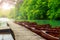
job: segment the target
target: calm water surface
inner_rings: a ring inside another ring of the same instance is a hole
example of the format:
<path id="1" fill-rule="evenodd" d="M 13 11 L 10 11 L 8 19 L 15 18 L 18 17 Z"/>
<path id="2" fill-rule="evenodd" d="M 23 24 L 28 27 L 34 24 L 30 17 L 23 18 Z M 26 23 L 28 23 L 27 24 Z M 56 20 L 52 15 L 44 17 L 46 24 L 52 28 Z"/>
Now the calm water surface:
<path id="1" fill-rule="evenodd" d="M 10 35 L 12 34 L 0 34 L 0 40 L 14 40 L 12 36 Z"/>
<path id="2" fill-rule="evenodd" d="M 1 34 L 0 32 L 0 40 L 14 40 L 11 34 L 10 33 L 8 34 L 4 33 L 6 34 Z M 6 18 L 0 18 L 0 29 L 2 27 L 3 28 L 7 27 L 7 23 L 8 19 Z"/>
<path id="3" fill-rule="evenodd" d="M 11 34 L 0 34 L 0 40 L 13 40 L 13 36 L 12 38 Z"/>

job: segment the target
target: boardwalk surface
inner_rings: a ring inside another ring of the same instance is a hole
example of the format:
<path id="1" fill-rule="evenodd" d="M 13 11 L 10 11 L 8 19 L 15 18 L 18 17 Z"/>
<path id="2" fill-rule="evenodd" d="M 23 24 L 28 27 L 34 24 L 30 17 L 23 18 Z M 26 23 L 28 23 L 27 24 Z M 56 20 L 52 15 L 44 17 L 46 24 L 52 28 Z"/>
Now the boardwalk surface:
<path id="1" fill-rule="evenodd" d="M 45 39 L 36 34 L 32 32 L 26 28 L 17 24 L 16 24 L 12 22 L 8 22 L 9 26 L 13 31 L 15 35 L 15 39 L 18 40 L 45 40 Z"/>
<path id="2" fill-rule="evenodd" d="M 0 30 L 9 29 L 11 29 L 7 26 L 2 26 L 4 27 L 0 26 Z"/>

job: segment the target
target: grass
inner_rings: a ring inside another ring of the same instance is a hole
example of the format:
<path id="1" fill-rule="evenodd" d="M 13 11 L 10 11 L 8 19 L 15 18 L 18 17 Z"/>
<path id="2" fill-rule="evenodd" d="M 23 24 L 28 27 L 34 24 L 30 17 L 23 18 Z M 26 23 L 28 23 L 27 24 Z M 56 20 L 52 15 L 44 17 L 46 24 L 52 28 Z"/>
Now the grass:
<path id="1" fill-rule="evenodd" d="M 54 20 L 16 20 L 19 21 L 27 21 L 32 22 L 36 22 L 36 23 L 41 25 L 42 24 L 49 24 L 53 26 L 51 27 L 60 27 L 60 21 Z"/>

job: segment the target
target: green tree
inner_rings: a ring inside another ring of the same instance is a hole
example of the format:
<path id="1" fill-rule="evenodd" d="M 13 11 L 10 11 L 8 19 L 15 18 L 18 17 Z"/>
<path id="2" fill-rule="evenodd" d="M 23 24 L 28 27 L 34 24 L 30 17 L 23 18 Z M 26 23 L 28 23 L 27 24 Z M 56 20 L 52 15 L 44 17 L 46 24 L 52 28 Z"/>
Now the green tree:
<path id="1" fill-rule="evenodd" d="M 60 14 L 59 10 L 60 12 L 60 1 L 59 3 L 60 0 L 49 0 L 48 3 L 48 5 L 49 9 L 47 14 L 49 19 L 57 19 L 59 16 Z"/>
<path id="2" fill-rule="evenodd" d="M 16 5 L 16 18 L 19 19 L 30 20 L 34 20 L 47 19 L 54 20 L 60 18 L 59 14 L 60 16 L 60 0 L 23 0 L 23 2 L 21 3 L 18 1 Z"/>

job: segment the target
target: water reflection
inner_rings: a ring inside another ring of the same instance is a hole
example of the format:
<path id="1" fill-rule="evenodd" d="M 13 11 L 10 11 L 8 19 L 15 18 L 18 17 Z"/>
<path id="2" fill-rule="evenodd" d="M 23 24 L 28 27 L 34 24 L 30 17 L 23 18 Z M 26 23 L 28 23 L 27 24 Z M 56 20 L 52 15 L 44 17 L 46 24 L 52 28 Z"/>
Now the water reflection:
<path id="1" fill-rule="evenodd" d="M 9 29 L 8 25 L 7 27 L 7 22 L 10 21 L 8 18 L 0 18 L 0 40 L 14 40 L 11 34 L 9 33 L 10 31 L 8 30 L 4 31 L 6 30 L 2 31 L 4 29 Z M 8 31 L 9 31 L 9 32 L 8 32 Z"/>
<path id="2" fill-rule="evenodd" d="M 12 38 L 11 34 L 0 34 L 0 40 L 13 40 L 13 36 Z"/>
<path id="3" fill-rule="evenodd" d="M 7 18 L 0 18 L 0 26 L 4 27 L 5 26 L 6 27 L 7 26 L 7 22 L 11 20 Z"/>

